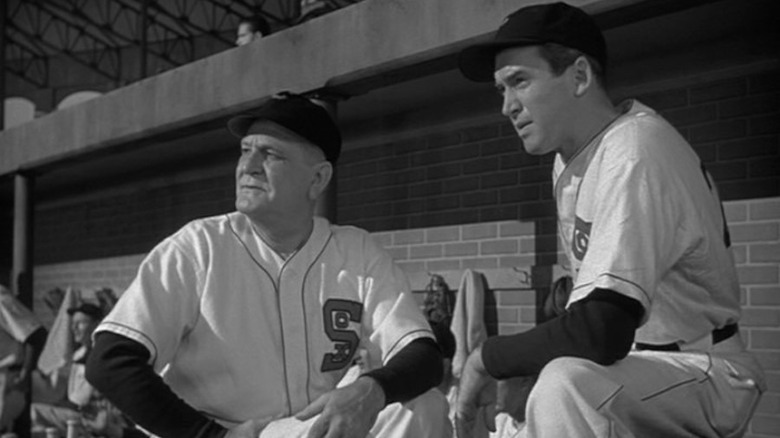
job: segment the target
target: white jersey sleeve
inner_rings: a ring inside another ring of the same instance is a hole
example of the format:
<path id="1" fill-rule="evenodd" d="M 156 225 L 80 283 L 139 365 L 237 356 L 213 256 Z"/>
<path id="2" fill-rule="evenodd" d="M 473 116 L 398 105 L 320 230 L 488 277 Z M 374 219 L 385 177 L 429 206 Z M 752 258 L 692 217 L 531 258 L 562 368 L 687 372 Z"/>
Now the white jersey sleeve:
<path id="1" fill-rule="evenodd" d="M 198 305 L 201 277 L 204 271 L 197 260 L 183 249 L 181 243 L 186 237 L 187 233 L 185 229 L 163 241 L 149 253 L 140 266 L 137 276 L 109 314 L 94 333 L 108 330 L 127 337 L 144 345 L 150 352 L 152 362 L 158 372 L 169 362 L 176 352 L 180 341 L 198 320 Z M 132 325 L 125 322 L 132 321 Z"/>

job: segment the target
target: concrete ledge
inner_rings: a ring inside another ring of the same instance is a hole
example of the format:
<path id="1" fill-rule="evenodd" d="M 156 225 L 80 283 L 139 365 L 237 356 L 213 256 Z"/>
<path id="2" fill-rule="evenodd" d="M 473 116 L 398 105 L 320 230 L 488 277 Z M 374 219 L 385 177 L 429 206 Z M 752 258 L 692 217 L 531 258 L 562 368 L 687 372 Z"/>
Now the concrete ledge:
<path id="1" fill-rule="evenodd" d="M 251 45 L 229 50 L 113 91 L 101 97 L 43 117 L 0 133 L 0 176 L 37 167 L 82 154 L 97 151 L 213 121 L 255 106 L 277 91 L 309 92 L 329 87 L 342 87 L 411 66 L 420 65 L 457 52 L 463 46 L 491 33 L 504 16 L 524 4 L 538 3 L 533 1 L 501 0 L 368 0 L 278 33 Z M 582 0 L 573 2 L 594 13 L 637 2 L 635 0 Z M 362 87 L 382 86 L 382 81 Z"/>

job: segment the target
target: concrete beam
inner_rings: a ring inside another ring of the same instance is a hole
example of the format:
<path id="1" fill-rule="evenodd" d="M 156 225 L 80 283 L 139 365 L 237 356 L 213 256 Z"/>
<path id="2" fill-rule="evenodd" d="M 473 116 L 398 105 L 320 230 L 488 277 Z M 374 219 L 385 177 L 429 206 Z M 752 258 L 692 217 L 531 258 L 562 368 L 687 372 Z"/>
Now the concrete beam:
<path id="1" fill-rule="evenodd" d="M 490 34 L 507 14 L 524 4 L 539 3 L 535 1 L 501 0 L 368 0 L 278 33 L 249 45 L 229 50 L 115 90 L 103 96 L 73 107 L 53 112 L 43 117 L 0 133 L 0 176 L 53 164 L 60 160 L 98 151 L 105 152 L 110 148 L 211 122 L 258 105 L 269 96 L 281 90 L 307 92 L 325 89 L 350 89 L 350 84 L 362 84 L 359 89 L 364 92 L 383 83 L 371 79 L 434 61 L 456 53 L 462 47 Z M 596 14 L 642 2 L 642 0 L 579 0 L 570 2 Z"/>

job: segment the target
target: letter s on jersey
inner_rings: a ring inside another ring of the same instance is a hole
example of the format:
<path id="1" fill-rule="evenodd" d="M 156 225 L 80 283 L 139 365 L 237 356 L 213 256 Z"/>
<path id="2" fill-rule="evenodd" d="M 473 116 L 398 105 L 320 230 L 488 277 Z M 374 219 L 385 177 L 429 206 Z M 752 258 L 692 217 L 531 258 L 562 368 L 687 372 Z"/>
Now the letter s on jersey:
<path id="1" fill-rule="evenodd" d="M 577 260 L 582 261 L 587 251 L 592 224 L 592 222 L 586 222 L 579 217 L 575 215 L 575 225 L 573 233 L 572 246 L 572 251 Z"/>
<path id="2" fill-rule="evenodd" d="M 323 306 L 323 320 L 325 332 L 329 339 L 334 342 L 334 352 L 329 352 L 324 355 L 321 367 L 321 372 L 334 371 L 349 366 L 360 342 L 358 334 L 353 330 L 349 330 L 350 322 L 360 323 L 362 319 L 363 303 L 341 299 L 328 299 Z"/>

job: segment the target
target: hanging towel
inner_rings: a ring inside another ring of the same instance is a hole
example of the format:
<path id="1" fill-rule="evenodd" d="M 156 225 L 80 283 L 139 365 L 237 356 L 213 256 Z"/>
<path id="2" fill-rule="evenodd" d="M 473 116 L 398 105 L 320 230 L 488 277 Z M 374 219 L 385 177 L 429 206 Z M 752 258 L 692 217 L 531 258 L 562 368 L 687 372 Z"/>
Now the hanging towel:
<path id="1" fill-rule="evenodd" d="M 456 350 L 452 364 L 453 377 L 460 379 L 464 365 L 470 353 L 487 339 L 487 332 L 484 321 L 484 278 L 482 274 L 467 268 L 463 273 L 458 294 L 456 299 L 451 328 L 456 340 Z"/>
<path id="2" fill-rule="evenodd" d="M 44 348 L 38 360 L 38 368 L 43 374 L 49 378 L 52 385 L 56 386 L 60 372 L 65 367 L 70 364 L 74 348 L 74 344 L 71 332 L 71 317 L 67 311 L 69 308 L 76 307 L 82 303 L 80 291 L 67 287 L 65 295 L 47 338 Z"/>

